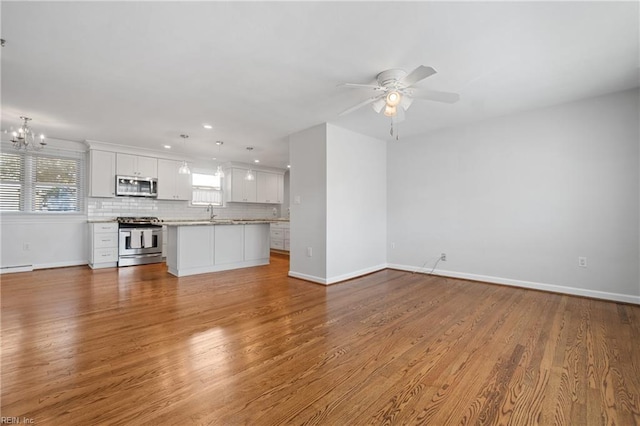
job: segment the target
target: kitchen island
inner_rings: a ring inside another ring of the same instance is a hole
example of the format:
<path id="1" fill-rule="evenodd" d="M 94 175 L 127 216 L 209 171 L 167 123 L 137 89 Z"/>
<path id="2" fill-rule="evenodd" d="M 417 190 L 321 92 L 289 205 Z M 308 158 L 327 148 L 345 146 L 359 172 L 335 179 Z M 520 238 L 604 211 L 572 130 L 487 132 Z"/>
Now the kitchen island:
<path id="1" fill-rule="evenodd" d="M 169 273 L 179 277 L 269 264 L 270 246 L 270 221 L 215 220 L 207 221 L 164 222 L 163 225 L 167 226 L 167 237 L 166 260 Z"/>

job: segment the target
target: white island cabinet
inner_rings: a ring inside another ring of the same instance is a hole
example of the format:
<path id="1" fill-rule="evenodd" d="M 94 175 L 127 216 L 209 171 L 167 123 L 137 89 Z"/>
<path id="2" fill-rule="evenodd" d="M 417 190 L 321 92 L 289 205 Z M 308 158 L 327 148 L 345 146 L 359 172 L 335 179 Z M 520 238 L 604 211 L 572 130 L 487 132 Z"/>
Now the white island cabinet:
<path id="1" fill-rule="evenodd" d="M 167 238 L 166 261 L 169 273 L 178 277 L 220 271 L 269 264 L 269 251 L 270 228 L 269 223 L 248 223 L 226 224 L 197 222 L 175 223 L 164 223 L 167 227 Z"/>

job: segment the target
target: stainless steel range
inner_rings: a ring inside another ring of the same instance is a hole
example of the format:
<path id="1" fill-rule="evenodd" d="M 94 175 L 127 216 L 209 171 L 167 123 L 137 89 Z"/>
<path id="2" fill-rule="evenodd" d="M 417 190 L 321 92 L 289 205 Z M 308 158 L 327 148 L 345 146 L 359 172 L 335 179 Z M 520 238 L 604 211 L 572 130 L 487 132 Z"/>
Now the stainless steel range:
<path id="1" fill-rule="evenodd" d="M 119 217 L 117 220 L 119 224 L 119 255 L 118 266 L 127 266 L 162 262 L 162 228 L 161 221 L 155 217 Z"/>

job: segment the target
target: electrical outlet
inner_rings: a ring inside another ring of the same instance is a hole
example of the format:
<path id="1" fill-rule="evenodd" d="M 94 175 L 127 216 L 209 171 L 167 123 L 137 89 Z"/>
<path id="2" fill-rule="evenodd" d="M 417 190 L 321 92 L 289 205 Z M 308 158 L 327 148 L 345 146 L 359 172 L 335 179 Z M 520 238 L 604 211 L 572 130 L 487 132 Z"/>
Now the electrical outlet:
<path id="1" fill-rule="evenodd" d="M 307 257 L 312 257 L 312 247 L 307 247 Z"/>
<path id="2" fill-rule="evenodd" d="M 585 257 L 578 257 L 578 266 L 581 267 L 586 268 L 587 266 L 587 258 Z"/>
<path id="3" fill-rule="evenodd" d="M 447 257 L 446 253 L 441 253 L 440 260 L 443 261 L 447 261 Z"/>

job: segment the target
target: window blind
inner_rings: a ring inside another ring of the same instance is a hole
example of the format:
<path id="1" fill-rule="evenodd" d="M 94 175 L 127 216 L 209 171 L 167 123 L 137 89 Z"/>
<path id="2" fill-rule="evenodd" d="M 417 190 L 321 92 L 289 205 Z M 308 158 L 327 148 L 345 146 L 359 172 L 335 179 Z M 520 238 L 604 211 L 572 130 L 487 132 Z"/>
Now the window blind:
<path id="1" fill-rule="evenodd" d="M 19 154 L 0 152 L 0 211 L 21 211 L 24 205 L 22 196 L 23 192 L 24 162 L 24 158 Z"/>
<path id="2" fill-rule="evenodd" d="M 85 210 L 85 170 L 86 156 L 85 152 L 63 151 L 58 152 L 26 152 L 10 153 L 4 152 L 0 154 L 2 170 L 0 176 L 0 211 L 49 212 L 80 212 Z"/>

